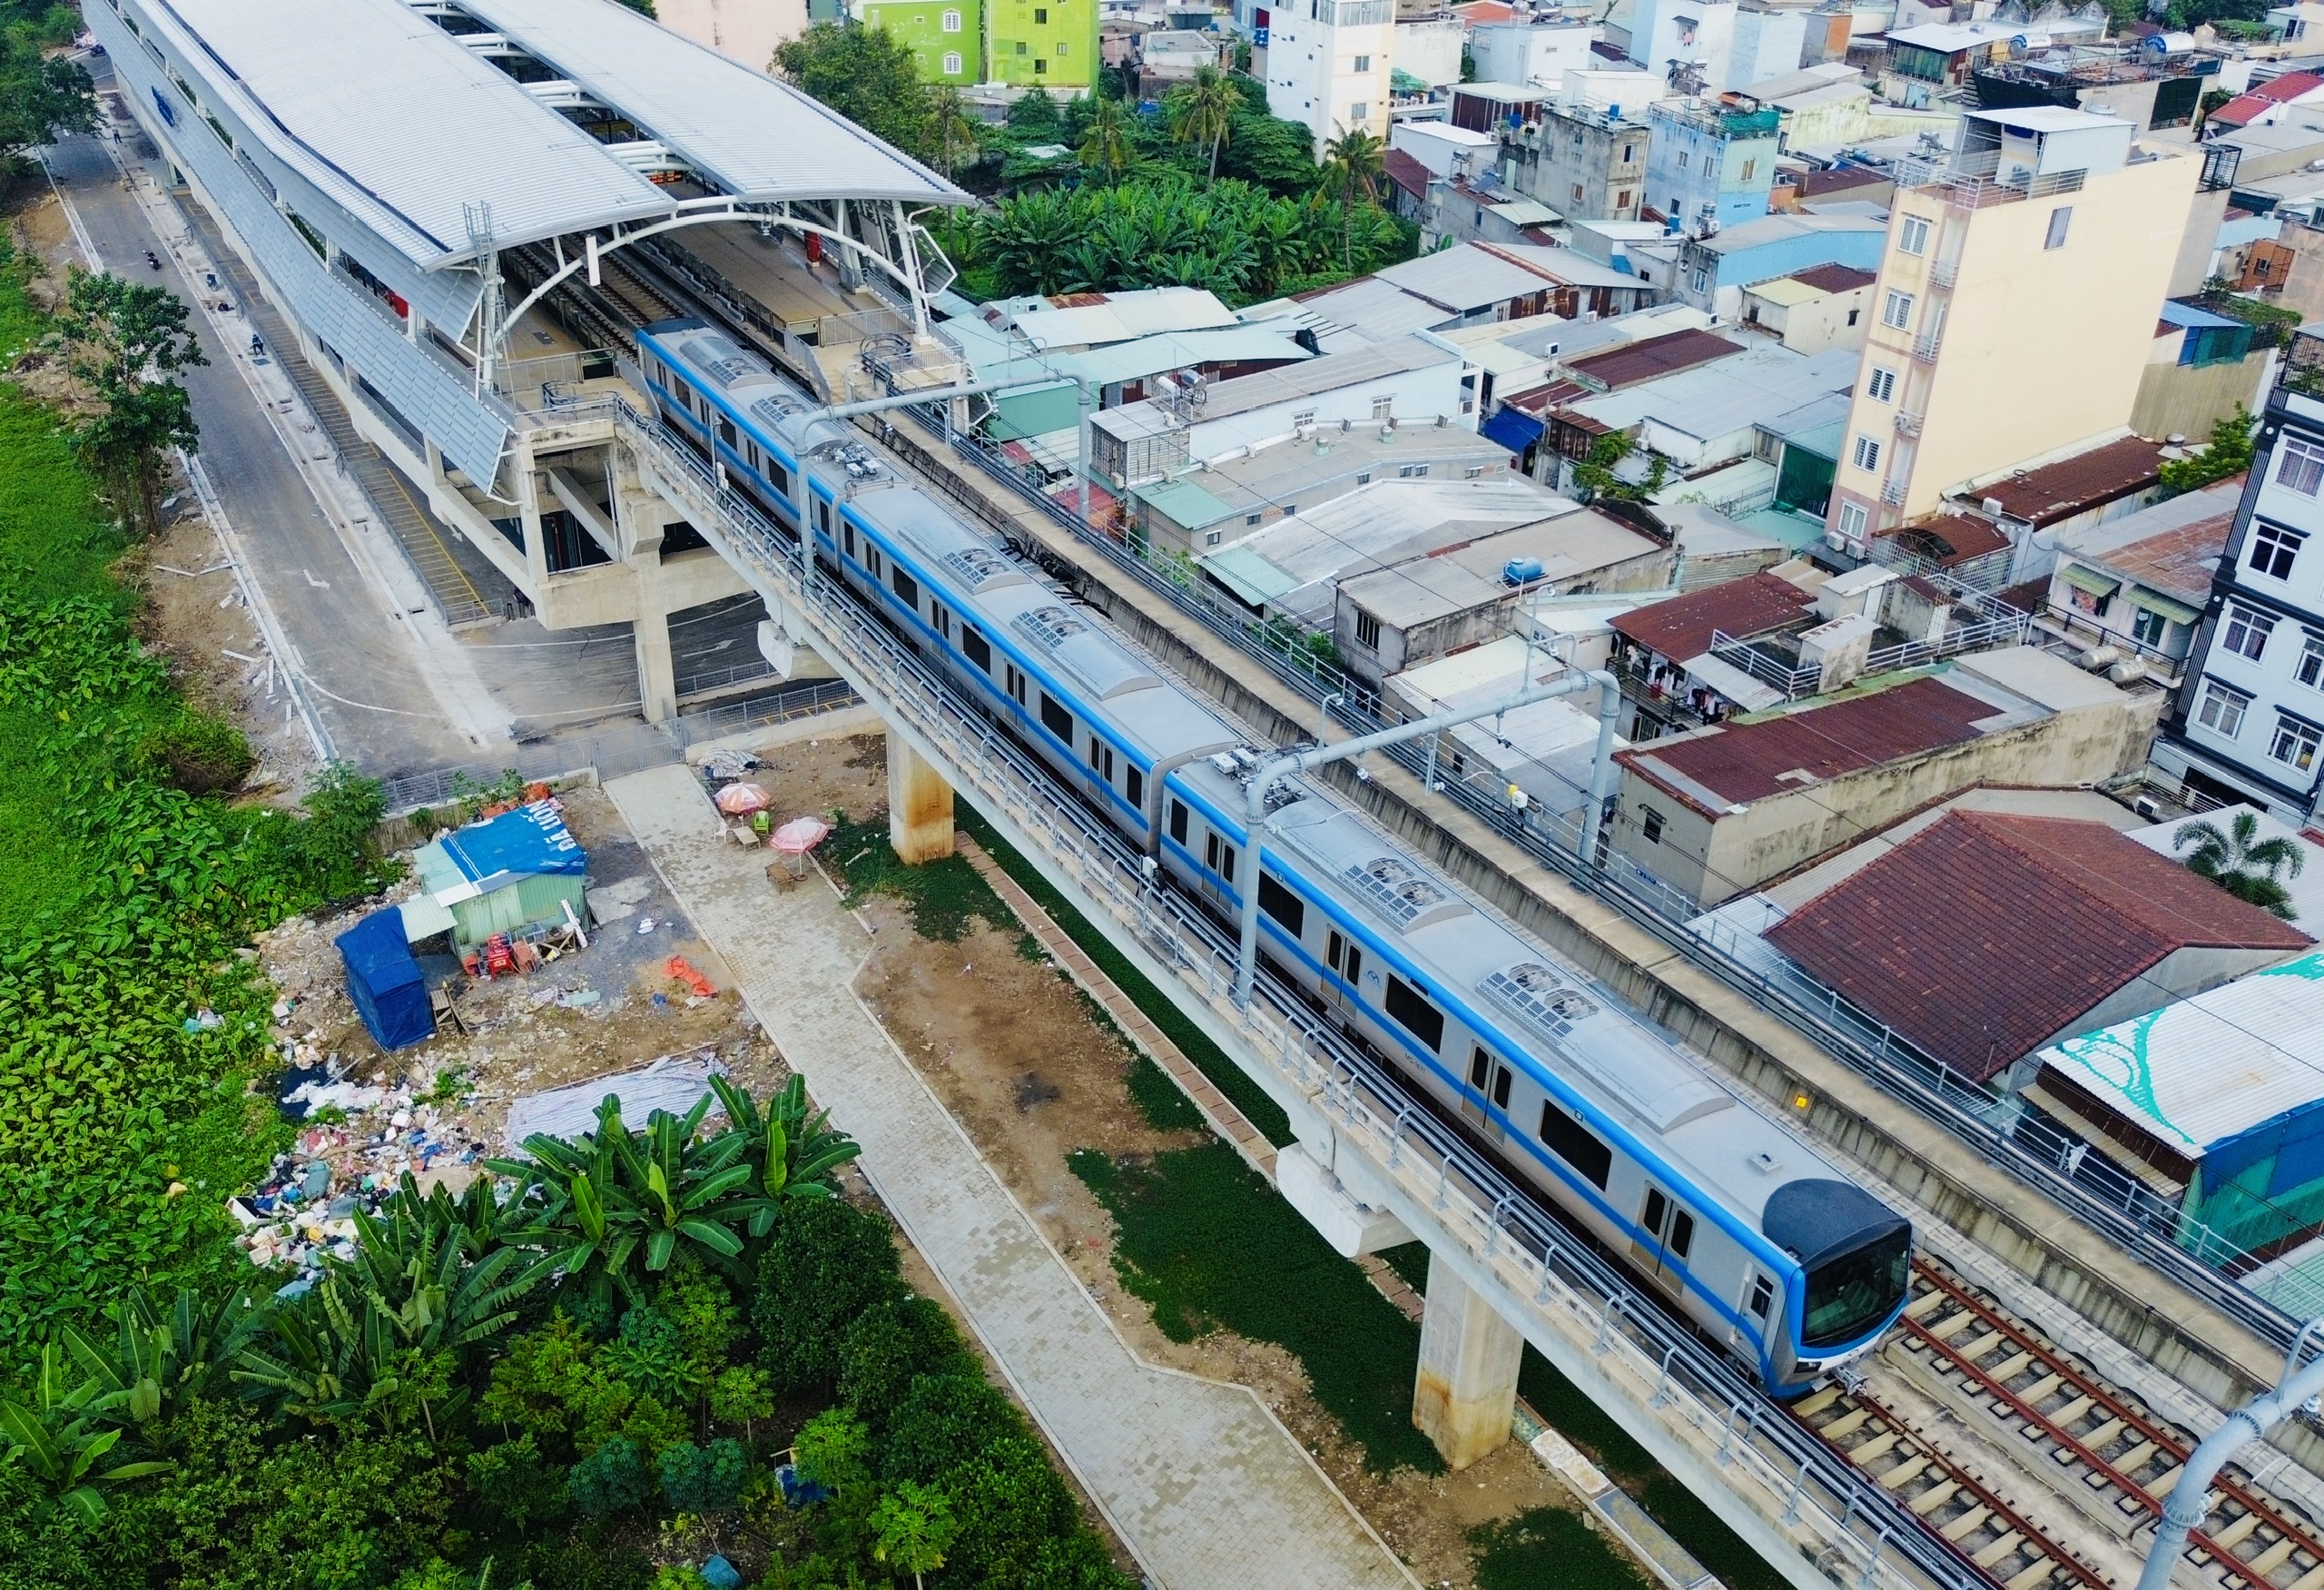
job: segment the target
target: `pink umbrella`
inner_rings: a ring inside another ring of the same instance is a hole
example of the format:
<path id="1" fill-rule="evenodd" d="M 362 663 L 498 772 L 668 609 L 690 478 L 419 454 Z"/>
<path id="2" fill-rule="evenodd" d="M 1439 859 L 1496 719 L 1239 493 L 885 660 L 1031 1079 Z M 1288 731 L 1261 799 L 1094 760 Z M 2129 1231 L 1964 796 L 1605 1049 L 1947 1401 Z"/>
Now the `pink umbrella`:
<path id="1" fill-rule="evenodd" d="M 830 825 L 821 819 L 812 816 L 802 816 L 785 823 L 774 831 L 769 842 L 771 847 L 780 853 L 803 855 L 830 833 Z"/>
<path id="2" fill-rule="evenodd" d="M 758 785 L 748 783 L 730 784 L 718 791 L 714 798 L 718 810 L 728 815 L 746 815 L 764 808 L 772 799 L 767 791 Z"/>

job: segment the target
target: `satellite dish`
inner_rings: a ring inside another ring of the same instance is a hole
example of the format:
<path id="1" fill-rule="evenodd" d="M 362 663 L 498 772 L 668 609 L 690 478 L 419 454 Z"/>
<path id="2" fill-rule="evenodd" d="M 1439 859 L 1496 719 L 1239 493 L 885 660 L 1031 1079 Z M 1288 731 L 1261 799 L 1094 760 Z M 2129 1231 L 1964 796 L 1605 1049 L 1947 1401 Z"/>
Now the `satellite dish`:
<path id="1" fill-rule="evenodd" d="M 2024 60 L 2029 52 L 2029 41 L 2024 34 L 2011 36 L 2007 47 L 2012 60 Z"/>

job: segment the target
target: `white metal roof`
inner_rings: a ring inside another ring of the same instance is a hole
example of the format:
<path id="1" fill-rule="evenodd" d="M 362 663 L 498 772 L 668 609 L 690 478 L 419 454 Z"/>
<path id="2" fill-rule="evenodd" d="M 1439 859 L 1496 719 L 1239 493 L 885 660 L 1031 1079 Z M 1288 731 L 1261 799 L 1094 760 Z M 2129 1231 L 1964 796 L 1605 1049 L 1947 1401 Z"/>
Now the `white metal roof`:
<path id="1" fill-rule="evenodd" d="M 502 246 L 669 211 L 670 199 L 502 73 L 397 0 L 335 0 L 326 15 L 298 0 L 152 0 L 148 15 L 179 44 L 202 94 L 221 102 L 271 153 L 416 263 L 432 269 L 474 256 L 462 206 L 488 203 L 495 240 Z"/>
<path id="2" fill-rule="evenodd" d="M 2163 1142 L 2193 1156 L 2287 1112 L 2324 1100 L 2324 954 L 2314 954 L 2241 978 L 2142 1016 L 2050 1046 L 2038 1056 L 2045 1064 Z"/>
<path id="3" fill-rule="evenodd" d="M 740 198 L 760 202 L 837 197 L 953 205 L 972 202 L 963 191 L 796 89 L 740 64 L 661 26 L 615 0 L 458 0 L 461 8 L 635 123 L 645 136 L 664 143 L 714 184 Z"/>

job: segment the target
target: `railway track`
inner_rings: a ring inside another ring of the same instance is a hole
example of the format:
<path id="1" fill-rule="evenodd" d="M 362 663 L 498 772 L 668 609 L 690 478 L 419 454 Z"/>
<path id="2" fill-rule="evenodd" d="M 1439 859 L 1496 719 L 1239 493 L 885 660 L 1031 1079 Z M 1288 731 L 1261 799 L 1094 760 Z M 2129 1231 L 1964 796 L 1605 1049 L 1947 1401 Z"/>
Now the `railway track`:
<path id="1" fill-rule="evenodd" d="M 2004 1590 L 2119 1590 L 2133 1582 L 2155 1519 L 2195 1442 L 1939 1268 L 1924 1260 L 1915 1265 L 1915 1294 L 1898 1328 L 1860 1386 L 1818 1391 L 1795 1407 L 1794 1415 L 1900 1501 L 1989 1583 Z M 2219 1590 L 2324 1590 L 2324 1532 L 2231 1469 L 2216 1481 L 2209 1527 L 2191 1536 L 2185 1562 Z M 2024 1476 L 2043 1488 L 2029 1497 Z"/>
<path id="2" fill-rule="evenodd" d="M 549 298 L 573 333 L 591 347 L 626 348 L 635 327 L 694 312 L 621 256 L 608 254 L 600 259 L 600 281 L 593 285 L 578 276 L 566 279 Z M 505 252 L 503 264 L 513 281 L 527 292 L 556 272 L 556 259 L 545 245 L 532 244 Z"/>

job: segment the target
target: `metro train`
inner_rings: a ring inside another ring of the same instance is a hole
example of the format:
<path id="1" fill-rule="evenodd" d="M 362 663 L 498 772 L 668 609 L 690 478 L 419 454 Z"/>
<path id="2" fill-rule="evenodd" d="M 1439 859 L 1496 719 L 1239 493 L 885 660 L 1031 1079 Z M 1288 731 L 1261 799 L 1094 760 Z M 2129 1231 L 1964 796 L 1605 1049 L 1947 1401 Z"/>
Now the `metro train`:
<path id="1" fill-rule="evenodd" d="M 1780 1397 L 1794 1397 L 1872 1348 L 1905 1303 L 1914 1236 L 1909 1222 L 1846 1179 L 1846 1174 L 1561 963 L 1391 844 L 1328 790 L 1293 780 L 1272 791 L 1256 883 L 1264 957 L 1281 977 L 1617 1257 Z M 1267 754 L 940 501 L 898 476 L 857 437 L 724 331 L 692 319 L 655 323 L 636 333 L 641 365 L 661 418 L 782 524 L 810 537 L 819 562 L 1183 889 L 1231 924 L 1238 914 L 1246 783 Z"/>

